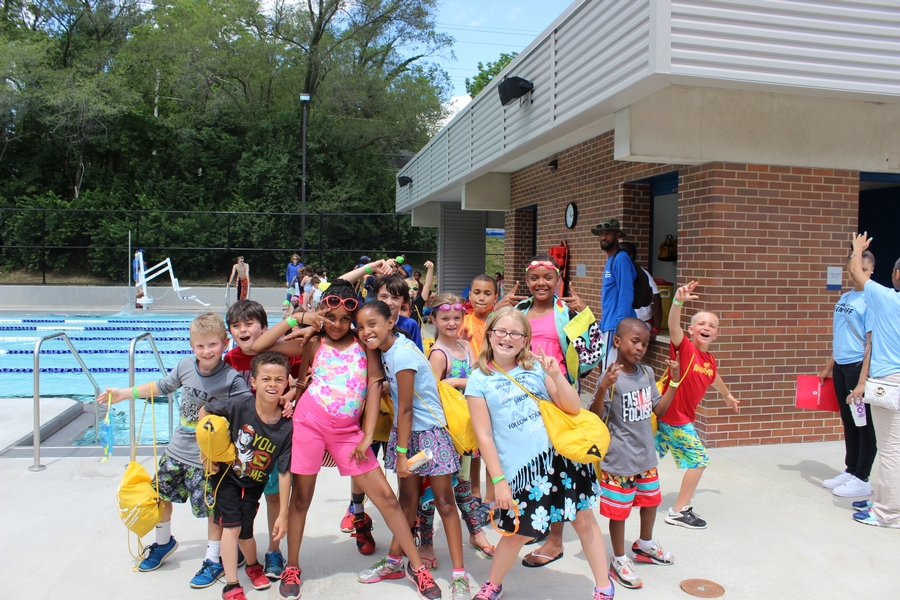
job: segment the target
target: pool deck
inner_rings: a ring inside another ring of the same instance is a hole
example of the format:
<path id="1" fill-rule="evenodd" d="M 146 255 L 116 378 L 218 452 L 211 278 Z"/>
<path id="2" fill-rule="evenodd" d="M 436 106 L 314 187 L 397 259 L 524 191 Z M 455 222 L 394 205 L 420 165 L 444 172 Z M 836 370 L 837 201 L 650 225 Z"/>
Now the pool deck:
<path id="1" fill-rule="evenodd" d="M 833 442 L 710 449 L 712 463 L 704 476 L 694 502 L 696 511 L 711 524 L 707 530 L 693 531 L 667 525 L 658 514 L 655 536 L 677 559 L 671 567 L 638 565 L 637 569 L 644 581 L 644 590 L 618 590 L 617 598 L 690 598 L 677 585 L 686 578 L 708 578 L 726 587 L 725 598 L 844 598 L 889 598 L 896 592 L 896 557 L 900 548 L 900 530 L 867 527 L 851 520 L 850 499 L 839 499 L 820 486 L 821 480 L 837 473 L 842 465 L 843 444 Z M 116 456 L 105 465 L 97 457 L 42 458 L 47 470 L 29 473 L 30 458 L 0 458 L 0 477 L 4 482 L 0 511 L 4 515 L 0 563 L 3 567 L 3 597 L 21 600 L 85 595 L 95 599 L 221 598 L 221 586 L 192 591 L 187 584 L 205 556 L 205 522 L 190 516 L 187 507 L 176 507 L 172 529 L 181 546 L 158 572 L 133 573 L 124 527 L 116 516 L 115 491 L 126 461 L 125 449 L 116 448 Z M 359 556 L 352 538 L 338 530 L 338 523 L 346 506 L 349 485 L 331 468 L 321 474 L 301 554 L 304 598 L 415 599 L 411 585 L 402 579 L 368 586 L 356 582 L 355 573 L 373 564 L 386 549 L 389 534 L 375 511 L 376 556 Z M 589 598 L 592 585 L 587 564 L 571 527 L 566 529 L 565 558 L 544 569 L 513 568 L 504 585 L 505 599 Z M 681 476 L 668 458 L 659 467 L 664 497 L 660 513 L 672 503 Z M 442 533 L 438 533 L 435 546 L 441 569 L 435 574 L 446 596 L 450 561 Z M 491 564 L 466 547 L 466 564 L 474 583 L 485 580 Z M 245 585 L 249 600 L 278 598 L 275 588 L 260 593 Z M 636 514 L 626 524 L 628 544 L 638 535 L 638 519 Z M 266 519 L 257 518 L 257 540 L 262 553 Z M 152 457 L 140 460 L 152 469 Z"/>

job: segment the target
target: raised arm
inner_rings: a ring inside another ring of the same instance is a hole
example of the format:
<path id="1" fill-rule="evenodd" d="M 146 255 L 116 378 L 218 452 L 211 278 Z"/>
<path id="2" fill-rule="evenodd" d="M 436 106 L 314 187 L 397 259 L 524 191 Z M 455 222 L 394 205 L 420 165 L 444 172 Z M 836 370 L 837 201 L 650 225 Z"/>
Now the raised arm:
<path id="1" fill-rule="evenodd" d="M 387 275 L 391 273 L 391 270 L 396 261 L 392 259 L 384 259 L 371 262 L 365 265 L 352 270 L 340 276 L 340 278 L 352 284 L 367 275 Z"/>
<path id="2" fill-rule="evenodd" d="M 690 281 L 689 283 L 678 288 L 675 293 L 668 319 L 669 332 L 672 344 L 676 349 L 680 348 L 682 342 L 684 338 L 684 332 L 681 325 L 682 306 L 686 301 L 699 299 L 699 296 L 693 294 L 694 289 L 698 286 L 698 281 Z"/>
<path id="3" fill-rule="evenodd" d="M 865 285 L 868 280 L 863 271 L 862 253 L 867 250 L 873 238 L 869 238 L 866 231 L 861 234 L 853 234 L 851 237 L 852 250 L 849 267 L 850 275 L 855 284 L 861 287 Z"/>
<path id="4" fill-rule="evenodd" d="M 425 302 L 427 302 L 430 296 L 433 283 L 434 273 L 434 264 L 430 261 L 426 261 L 425 266 L 427 270 L 424 285 L 424 289 L 419 290 L 420 295 Z"/>

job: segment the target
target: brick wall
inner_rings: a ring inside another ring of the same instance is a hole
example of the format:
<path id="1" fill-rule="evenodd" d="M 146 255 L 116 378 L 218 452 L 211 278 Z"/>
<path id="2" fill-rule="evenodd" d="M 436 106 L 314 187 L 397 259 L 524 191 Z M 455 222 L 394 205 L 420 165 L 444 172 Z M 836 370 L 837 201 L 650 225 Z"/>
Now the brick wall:
<path id="1" fill-rule="evenodd" d="M 710 446 L 835 440 L 841 437 L 840 420 L 829 413 L 798 411 L 793 408 L 796 374 L 816 374 L 831 352 L 831 309 L 841 293 L 824 290 L 826 266 L 844 266 L 850 234 L 856 229 L 858 214 L 858 172 L 724 163 L 687 167 L 614 161 L 612 131 L 557 154 L 558 171 L 549 171 L 545 160 L 512 174 L 512 210 L 507 215 L 506 279 L 510 285 L 522 271 L 531 249 L 531 213 L 516 212 L 517 208 L 537 204 L 537 239 L 540 252 L 564 239 L 570 246 L 573 287 L 598 315 L 600 284 L 606 257 L 589 229 L 603 218 L 618 218 L 638 248 L 639 262 L 646 266 L 652 248 L 648 248 L 650 188 L 632 181 L 679 169 L 678 280 L 682 283 L 692 279 L 700 280 L 700 301 L 685 311 L 685 328 L 690 315 L 701 305 L 720 314 L 721 334 L 712 348 L 726 383 L 742 404 L 740 415 L 726 408 L 712 388 L 698 410 L 698 430 Z M 571 201 L 578 203 L 579 217 L 575 230 L 564 228 L 564 208 Z M 660 370 L 666 346 L 658 341 L 649 353 L 648 364 Z M 574 277 L 574 264 L 587 264 L 587 277 Z M 594 378 L 587 379 L 587 386 L 593 388 Z"/>

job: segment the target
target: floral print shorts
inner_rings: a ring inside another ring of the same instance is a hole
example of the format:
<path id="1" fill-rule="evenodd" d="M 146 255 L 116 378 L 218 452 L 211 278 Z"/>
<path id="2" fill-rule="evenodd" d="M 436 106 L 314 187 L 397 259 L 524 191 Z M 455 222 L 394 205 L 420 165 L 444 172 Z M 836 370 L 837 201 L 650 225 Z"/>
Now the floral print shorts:
<path id="1" fill-rule="evenodd" d="M 518 534 L 529 537 L 537 537 L 548 532 L 551 523 L 574 520 L 578 511 L 598 508 L 600 496 L 600 488 L 593 464 L 582 464 L 573 462 L 562 456 L 551 448 L 546 452 L 553 453 L 549 456 L 538 456 L 530 465 L 530 476 L 521 489 L 512 489 L 513 497 L 519 507 L 519 525 Z M 497 524 L 498 528 L 510 532 L 514 531 L 514 511 L 502 511 Z"/>

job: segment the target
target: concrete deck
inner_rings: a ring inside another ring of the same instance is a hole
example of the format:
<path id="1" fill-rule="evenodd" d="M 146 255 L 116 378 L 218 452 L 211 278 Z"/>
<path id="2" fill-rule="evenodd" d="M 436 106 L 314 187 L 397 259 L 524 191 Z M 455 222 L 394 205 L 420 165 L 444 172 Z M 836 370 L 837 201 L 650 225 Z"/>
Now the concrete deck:
<path id="1" fill-rule="evenodd" d="M 673 567 L 637 566 L 645 587 L 639 591 L 618 589 L 618 598 L 691 598 L 677 586 L 685 578 L 707 578 L 726 588 L 725 598 L 844 598 L 850 589 L 855 598 L 890 598 L 896 593 L 896 557 L 900 548 L 900 530 L 869 527 L 851 521 L 850 499 L 837 499 L 819 483 L 841 470 L 843 451 L 842 443 L 812 443 L 808 444 L 711 449 L 711 462 L 695 499 L 695 510 L 711 524 L 707 530 L 693 531 L 666 525 L 658 515 L 655 537 L 677 557 Z M 97 458 L 44 458 L 45 472 L 28 472 L 29 458 L 0 458 L 0 478 L 4 483 L 0 504 L 3 520 L 0 551 L 3 597 L 24 600 L 87 595 L 95 599 L 220 598 L 221 586 L 192 591 L 187 585 L 205 554 L 206 522 L 192 517 L 186 507 L 176 507 L 172 529 L 181 546 L 158 572 L 133 573 L 124 528 L 116 514 L 115 491 L 127 459 L 120 454 L 105 465 Z M 368 600 L 416 598 L 410 583 L 400 580 L 366 586 L 356 582 L 355 573 L 373 564 L 387 548 L 389 534 L 376 511 L 373 515 L 378 549 L 372 558 L 358 555 L 353 539 L 337 529 L 347 501 L 348 483 L 331 468 L 322 472 L 302 548 L 303 598 L 364 598 Z M 566 528 L 566 558 L 542 569 L 513 568 L 504 585 L 505 599 L 589 598 L 593 581 L 573 530 Z M 660 466 L 664 498 L 660 513 L 672 503 L 681 477 L 668 458 Z M 450 562 L 443 536 L 438 531 L 436 547 L 440 568 L 435 575 L 446 594 Z M 475 584 L 485 580 L 491 564 L 466 548 L 466 565 Z M 275 587 L 262 593 L 245 586 L 249 600 L 278 598 Z M 257 519 L 257 541 L 263 553 L 266 531 L 264 516 Z M 628 543 L 638 536 L 637 514 L 627 524 Z M 141 459 L 151 469 L 152 458 Z"/>
<path id="2" fill-rule="evenodd" d="M 0 451 L 12 445 L 17 445 L 24 442 L 31 446 L 34 430 L 34 403 L 33 398 L 0 398 L 0 405 L 3 409 L 4 418 L 0 420 Z M 40 405 L 41 439 L 45 440 L 83 413 L 83 403 L 69 398 L 40 398 Z"/>

